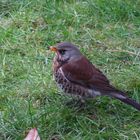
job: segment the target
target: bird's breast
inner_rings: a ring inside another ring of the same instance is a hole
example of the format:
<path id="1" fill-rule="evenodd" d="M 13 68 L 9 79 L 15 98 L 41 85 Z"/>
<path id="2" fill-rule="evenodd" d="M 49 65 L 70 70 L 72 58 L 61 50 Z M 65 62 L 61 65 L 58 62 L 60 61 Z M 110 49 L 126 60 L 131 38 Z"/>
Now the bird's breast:
<path id="1" fill-rule="evenodd" d="M 100 95 L 100 92 L 96 91 L 92 89 L 86 88 L 80 85 L 74 83 L 68 80 L 65 76 L 61 68 L 58 69 L 58 70 L 54 72 L 54 74 L 55 80 L 59 88 L 64 92 L 69 94 L 73 94 L 73 95 L 85 97 L 90 98 Z"/>

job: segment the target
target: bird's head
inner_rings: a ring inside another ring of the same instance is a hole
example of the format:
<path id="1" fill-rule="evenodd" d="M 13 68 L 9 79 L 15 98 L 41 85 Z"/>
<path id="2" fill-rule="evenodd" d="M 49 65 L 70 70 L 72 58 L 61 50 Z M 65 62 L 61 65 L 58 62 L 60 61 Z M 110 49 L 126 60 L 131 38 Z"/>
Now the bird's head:
<path id="1" fill-rule="evenodd" d="M 50 50 L 56 52 L 57 57 L 57 61 L 60 62 L 64 63 L 67 62 L 72 61 L 70 60 L 75 60 L 79 59 L 82 55 L 76 46 L 68 42 L 63 42 L 61 43 L 54 45 L 56 46 L 52 46 L 51 45 Z"/>

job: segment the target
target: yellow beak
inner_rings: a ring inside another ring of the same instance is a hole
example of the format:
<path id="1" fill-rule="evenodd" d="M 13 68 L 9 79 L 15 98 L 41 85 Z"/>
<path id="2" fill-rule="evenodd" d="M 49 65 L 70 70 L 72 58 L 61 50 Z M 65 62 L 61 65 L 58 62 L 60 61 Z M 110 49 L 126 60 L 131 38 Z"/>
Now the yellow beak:
<path id="1" fill-rule="evenodd" d="M 56 52 L 57 52 L 57 48 L 53 46 L 50 46 L 50 50 Z"/>

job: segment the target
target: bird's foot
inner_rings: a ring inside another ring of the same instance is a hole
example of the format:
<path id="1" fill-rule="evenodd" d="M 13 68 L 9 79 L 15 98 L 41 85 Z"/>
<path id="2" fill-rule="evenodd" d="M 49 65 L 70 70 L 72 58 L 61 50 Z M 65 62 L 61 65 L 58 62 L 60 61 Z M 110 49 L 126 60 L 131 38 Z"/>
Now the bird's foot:
<path id="1" fill-rule="evenodd" d="M 75 108 L 79 108 L 79 109 L 84 107 L 85 105 L 85 100 L 81 99 L 73 99 L 71 100 L 67 102 L 66 101 L 66 106 Z"/>

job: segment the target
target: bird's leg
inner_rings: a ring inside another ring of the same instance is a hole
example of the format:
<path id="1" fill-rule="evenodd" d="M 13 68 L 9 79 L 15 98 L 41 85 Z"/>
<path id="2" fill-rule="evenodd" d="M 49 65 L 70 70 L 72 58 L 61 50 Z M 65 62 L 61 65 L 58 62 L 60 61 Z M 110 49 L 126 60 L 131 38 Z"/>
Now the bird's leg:
<path id="1" fill-rule="evenodd" d="M 73 98 L 72 96 L 72 100 L 69 101 L 65 104 L 68 106 L 76 107 L 80 108 L 84 106 L 85 104 L 85 99 L 79 96 L 77 97 L 79 98 Z"/>

